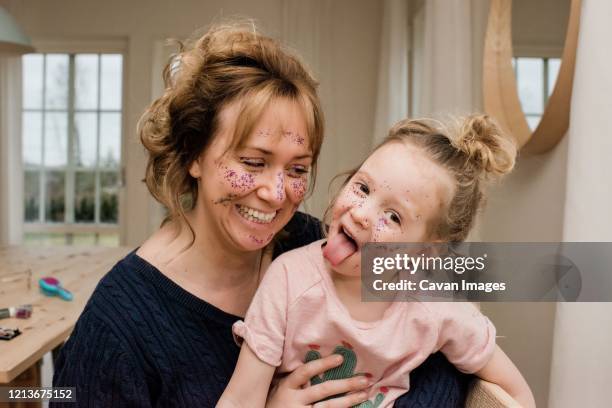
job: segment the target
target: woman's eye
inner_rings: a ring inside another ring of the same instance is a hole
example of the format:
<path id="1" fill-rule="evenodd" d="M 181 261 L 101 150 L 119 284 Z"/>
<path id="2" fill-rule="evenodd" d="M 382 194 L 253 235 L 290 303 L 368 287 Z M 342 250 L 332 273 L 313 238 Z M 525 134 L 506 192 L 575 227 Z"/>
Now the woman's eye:
<path id="1" fill-rule="evenodd" d="M 240 158 L 240 162 L 248 167 L 255 168 L 261 168 L 265 166 L 265 162 L 261 160 L 244 158 Z"/>
<path id="2" fill-rule="evenodd" d="M 308 167 L 302 166 L 295 166 L 290 168 L 289 172 L 289 176 L 297 178 L 300 177 L 307 175 L 310 171 Z"/>

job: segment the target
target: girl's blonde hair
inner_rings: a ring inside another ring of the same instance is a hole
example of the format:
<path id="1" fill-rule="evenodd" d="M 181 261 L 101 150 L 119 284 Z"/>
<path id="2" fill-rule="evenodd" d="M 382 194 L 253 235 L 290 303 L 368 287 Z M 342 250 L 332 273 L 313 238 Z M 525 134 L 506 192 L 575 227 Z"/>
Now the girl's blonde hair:
<path id="1" fill-rule="evenodd" d="M 279 42 L 257 32 L 253 23 L 248 21 L 215 25 L 197 40 L 180 45 L 179 53 L 170 60 L 164 71 L 165 90 L 163 95 L 150 105 L 139 121 L 138 132 L 141 140 L 148 153 L 148 159 L 144 181 L 153 197 L 166 207 L 168 214 L 165 221 L 185 216 L 185 212 L 194 208 L 198 192 L 198 182 L 189 173 L 189 167 L 211 143 L 219 128 L 219 112 L 230 103 L 237 102 L 239 112 L 230 149 L 240 145 L 248 137 L 263 112 L 270 102 L 278 98 L 287 98 L 298 103 L 302 107 L 307 126 L 309 144 L 313 157 L 311 187 L 315 183 L 316 165 L 323 139 L 323 115 L 316 89 L 318 84 L 297 57 L 282 47 Z"/>
<path id="2" fill-rule="evenodd" d="M 473 115 L 458 119 L 447 125 L 431 119 L 403 120 L 395 124 L 390 130 L 386 138 L 377 146 L 375 150 L 389 143 L 407 143 L 422 149 L 434 162 L 446 169 L 455 181 L 454 195 L 441 215 L 429 228 L 430 236 L 450 242 L 460 242 L 465 240 L 473 226 L 476 215 L 485 203 L 485 183 L 497 179 L 513 170 L 517 153 L 516 142 L 502 133 L 499 126 L 487 115 Z M 345 185 L 362 165 L 346 173 Z M 335 197 L 326 211 L 325 219 L 328 219 L 331 208 L 335 201 Z"/>

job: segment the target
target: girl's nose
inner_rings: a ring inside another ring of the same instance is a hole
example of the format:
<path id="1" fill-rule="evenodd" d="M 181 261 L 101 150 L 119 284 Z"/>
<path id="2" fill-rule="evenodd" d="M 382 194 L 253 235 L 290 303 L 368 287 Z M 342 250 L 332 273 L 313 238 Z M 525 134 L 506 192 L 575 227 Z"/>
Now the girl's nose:
<path id="1" fill-rule="evenodd" d="M 367 206 L 365 202 L 357 204 L 351 209 L 350 213 L 351 217 L 356 224 L 364 229 L 370 228 L 371 224 L 371 209 Z"/>

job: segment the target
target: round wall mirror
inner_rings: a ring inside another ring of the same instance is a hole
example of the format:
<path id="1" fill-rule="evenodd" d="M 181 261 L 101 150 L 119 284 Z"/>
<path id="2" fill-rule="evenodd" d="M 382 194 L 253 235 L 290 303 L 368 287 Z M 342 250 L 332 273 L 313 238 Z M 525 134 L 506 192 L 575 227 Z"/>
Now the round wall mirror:
<path id="1" fill-rule="evenodd" d="M 484 48 L 483 85 L 485 111 L 497 119 L 503 128 L 516 139 L 523 152 L 542 153 L 551 149 L 560 141 L 567 131 L 569 124 L 571 96 L 579 25 L 581 0 L 491 0 Z"/>

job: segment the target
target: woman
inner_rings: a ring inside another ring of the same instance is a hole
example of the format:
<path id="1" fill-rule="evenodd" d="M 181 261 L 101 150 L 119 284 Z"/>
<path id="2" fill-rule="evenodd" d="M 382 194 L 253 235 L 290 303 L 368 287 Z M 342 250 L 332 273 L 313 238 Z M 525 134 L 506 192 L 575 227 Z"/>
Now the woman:
<path id="1" fill-rule="evenodd" d="M 215 406 L 230 378 L 240 352 L 231 335 L 231 325 L 243 316 L 271 259 L 284 251 L 313 242 L 322 236 L 317 219 L 295 212 L 313 181 L 323 135 L 323 117 L 316 91 L 316 83 L 296 58 L 283 50 L 277 42 L 240 25 L 215 26 L 167 67 L 165 74 L 167 87 L 163 96 L 151 105 L 141 120 L 139 133 L 149 156 L 145 180 L 152 195 L 169 210 L 163 226 L 136 251 L 119 262 L 99 284 L 57 360 L 53 386 L 76 386 L 78 405 L 127 406 Z M 350 392 L 363 388 L 362 378 L 335 381 L 302 389 L 311 377 L 341 363 L 333 356 L 306 364 L 281 381 L 272 394 L 269 406 L 309 406 L 348 407 L 358 402 Z M 413 391 L 405 396 L 404 406 L 450 406 L 461 401 L 465 380 L 444 359 L 434 355 L 414 374 Z M 343 396 L 315 404 L 324 398 L 349 392 Z"/>

